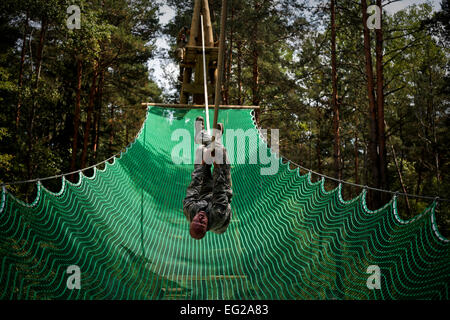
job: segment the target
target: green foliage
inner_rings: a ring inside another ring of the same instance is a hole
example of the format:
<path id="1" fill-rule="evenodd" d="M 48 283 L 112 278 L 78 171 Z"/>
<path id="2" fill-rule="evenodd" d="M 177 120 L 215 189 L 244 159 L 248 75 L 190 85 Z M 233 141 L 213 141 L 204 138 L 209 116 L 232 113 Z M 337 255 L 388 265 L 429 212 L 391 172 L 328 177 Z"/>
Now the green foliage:
<path id="1" fill-rule="evenodd" d="M 92 164 L 109 157 L 123 148 L 139 130 L 145 112 L 141 107 L 140 102 L 159 99 L 160 90 L 150 79 L 146 64 L 153 54 L 154 43 L 158 30 L 158 7 L 145 1 L 88 1 L 50 0 L 17 1 L 7 0 L 0 5 L 0 33 L 7 35 L 0 44 L 0 100 L 2 107 L 0 118 L 1 135 L 0 156 L 0 176 L 2 181 L 14 181 L 53 175 L 69 171 L 70 167 L 74 130 L 78 131 L 78 148 L 76 169 L 78 168 L 86 125 L 89 99 L 94 71 L 98 73 L 95 89 L 93 112 L 88 142 L 87 163 Z M 68 16 L 66 9 L 75 3 L 81 10 L 81 29 L 67 29 L 66 22 Z M 82 61 L 80 106 L 81 110 L 79 127 L 74 129 L 74 119 L 77 91 L 77 61 Z M 27 185 L 13 189 L 20 198 L 33 199 L 33 190 Z M 44 182 L 47 186 L 58 191 L 60 180 Z"/>
<path id="2" fill-rule="evenodd" d="M 168 56 L 174 59 L 175 40 L 181 26 L 190 26 L 194 0 L 163 2 L 176 10 L 175 18 L 162 28 L 159 24 L 159 2 L 138 1 L 36 0 L 21 1 L 5 0 L 0 5 L 0 91 L 1 115 L 0 180 L 7 181 L 39 177 L 69 171 L 74 131 L 78 132 L 77 169 L 83 146 L 93 74 L 98 71 L 87 153 L 88 164 L 93 164 L 111 156 L 130 142 L 140 127 L 144 114 L 141 101 L 160 101 L 162 92 L 150 78 L 147 62 L 155 57 L 156 38 L 162 35 L 168 38 L 172 47 Z M 246 105 L 259 104 L 262 108 L 256 117 L 261 127 L 280 129 L 280 153 L 296 163 L 327 175 L 333 175 L 333 110 L 331 106 L 331 38 L 329 1 L 276 1 L 244 0 L 230 2 L 228 10 L 227 39 L 225 62 L 224 103 Z M 389 189 L 450 198 L 449 153 L 449 88 L 448 21 L 449 1 L 443 0 L 441 11 L 433 12 L 429 4 L 413 5 L 390 15 L 385 12 L 383 16 L 384 50 L 384 91 Z M 340 126 L 343 179 L 371 185 L 368 156 L 369 122 L 362 21 L 360 4 L 349 0 L 342 0 L 336 8 L 338 96 L 340 105 Z M 82 13 L 81 30 L 68 30 L 66 8 L 72 4 L 79 5 Z M 77 89 L 77 61 L 82 61 L 80 126 L 74 129 L 74 119 Z M 209 1 L 215 38 L 219 36 L 220 1 Z M 411 210 L 406 216 L 414 216 L 427 203 L 411 200 Z M 355 196 L 361 189 L 344 187 L 344 198 Z M 42 57 L 39 62 L 40 37 L 44 25 Z M 440 220 L 449 220 L 444 208 Z M 375 46 L 375 34 L 372 30 L 372 51 Z M 19 193 L 32 194 L 31 190 L 19 189 Z M 177 95 L 166 100 L 178 101 Z M 398 166 L 394 163 L 394 149 Z"/>

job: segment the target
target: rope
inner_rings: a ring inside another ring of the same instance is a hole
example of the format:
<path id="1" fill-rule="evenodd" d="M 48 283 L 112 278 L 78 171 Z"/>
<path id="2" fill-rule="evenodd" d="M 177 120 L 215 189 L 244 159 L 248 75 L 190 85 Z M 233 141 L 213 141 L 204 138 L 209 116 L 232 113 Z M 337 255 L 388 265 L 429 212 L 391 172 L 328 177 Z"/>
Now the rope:
<path id="1" fill-rule="evenodd" d="M 442 198 L 438 196 L 432 197 L 434 196 L 424 196 L 406 193 L 395 191 L 387 190 L 354 183 L 345 180 L 339 179 L 322 174 L 321 174 L 310 169 L 304 167 L 288 159 L 289 162 L 302 169 L 310 173 L 339 183 L 340 184 L 345 184 L 350 185 L 355 187 L 359 187 L 367 190 L 371 190 L 379 192 L 392 194 L 395 196 L 405 196 L 413 198 L 419 198 L 429 200 L 439 201 L 444 202 L 450 202 L 450 199 Z"/>
<path id="2" fill-rule="evenodd" d="M 9 182 L 4 182 L 0 183 L 0 187 L 3 189 L 7 186 L 19 185 L 22 184 L 29 183 L 33 183 L 43 181 L 50 180 L 63 177 L 68 176 L 92 169 L 105 163 L 116 157 L 126 150 L 132 143 L 129 143 L 127 147 L 126 148 L 121 150 L 112 156 L 100 162 L 90 166 L 74 171 L 57 175 L 45 177 L 43 178 L 38 178 L 26 180 Z M 132 141 L 135 141 L 138 137 L 141 132 L 140 130 L 135 136 Z"/>
<path id="3" fill-rule="evenodd" d="M 424 196 L 406 193 L 395 191 L 387 190 L 354 183 L 345 180 L 339 179 L 322 174 L 300 165 L 291 160 L 286 159 L 291 163 L 300 168 L 310 173 L 336 182 L 340 184 L 345 184 L 353 186 L 362 188 L 368 190 L 392 194 L 395 196 L 405 196 L 409 197 L 435 201 L 436 203 L 441 202 L 450 202 L 450 199 L 445 198 L 441 198 L 438 196 Z M 255 124 L 256 127 L 261 134 L 260 128 Z"/>
<path id="4" fill-rule="evenodd" d="M 112 159 L 121 153 L 123 150 L 120 151 L 120 152 L 103 161 L 88 167 L 74 171 L 57 175 L 45 177 L 43 178 L 38 178 L 26 180 L 10 182 L 2 183 L 0 185 L 2 187 L 15 185 L 19 185 L 21 184 L 39 182 L 54 179 L 75 174 L 92 169 Z"/>

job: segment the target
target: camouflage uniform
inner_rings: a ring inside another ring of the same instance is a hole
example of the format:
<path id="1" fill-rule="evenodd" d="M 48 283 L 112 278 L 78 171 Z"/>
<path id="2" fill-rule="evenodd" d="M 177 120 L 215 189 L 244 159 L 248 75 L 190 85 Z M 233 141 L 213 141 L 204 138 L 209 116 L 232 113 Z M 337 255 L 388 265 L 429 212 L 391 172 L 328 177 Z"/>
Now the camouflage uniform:
<path id="1" fill-rule="evenodd" d="M 207 230 L 219 234 L 225 232 L 229 224 L 231 217 L 231 206 L 230 206 L 232 195 L 230 166 L 224 146 L 219 142 L 215 142 L 217 155 L 222 154 L 224 160 L 220 166 L 215 165 L 211 175 L 211 169 L 212 165 L 207 163 L 200 164 L 204 153 L 211 144 L 211 137 L 203 130 L 201 134 L 200 142 L 204 144 L 198 147 L 196 154 L 196 159 L 192 176 L 192 180 L 187 190 L 186 196 L 183 201 L 183 211 L 188 221 L 191 222 L 195 215 L 200 211 L 205 211 L 208 218 L 208 226 Z M 197 136 L 195 142 L 199 141 Z"/>

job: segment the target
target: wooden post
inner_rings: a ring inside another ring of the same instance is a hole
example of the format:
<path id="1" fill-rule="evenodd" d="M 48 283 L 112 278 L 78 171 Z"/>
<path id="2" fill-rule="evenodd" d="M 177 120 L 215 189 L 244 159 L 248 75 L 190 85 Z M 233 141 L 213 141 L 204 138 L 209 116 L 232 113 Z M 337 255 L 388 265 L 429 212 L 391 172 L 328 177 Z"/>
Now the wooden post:
<path id="1" fill-rule="evenodd" d="M 180 104 L 187 104 L 190 95 L 193 95 L 193 104 L 203 104 L 205 98 L 203 94 L 204 80 L 204 73 L 202 59 L 202 44 L 201 33 L 203 32 L 205 36 L 205 45 L 206 79 L 208 90 L 211 94 L 210 104 L 214 103 L 213 96 L 214 92 L 215 76 L 217 65 L 218 48 L 214 47 L 214 39 L 209 7 L 208 0 L 195 0 L 189 39 L 185 51 L 184 60 L 180 62 L 184 65 L 183 81 L 180 94 Z M 203 18 L 204 28 L 201 29 L 201 15 Z M 194 72 L 194 79 L 191 78 Z"/>
<path id="2" fill-rule="evenodd" d="M 205 53 L 205 41 L 203 15 L 201 15 L 201 19 L 202 39 L 202 51 L 203 65 L 202 63 L 203 69 L 204 92 L 205 111 L 206 123 L 206 128 L 209 135 L 210 133 L 210 129 L 211 131 L 209 117 L 208 98 L 208 94 L 207 85 L 208 87 L 207 69 Z"/>
<path id="3" fill-rule="evenodd" d="M 221 87 L 223 75 L 223 66 L 225 42 L 225 31 L 227 12 L 227 0 L 222 0 L 221 18 L 220 37 L 219 43 L 218 64 L 218 78 L 215 85 L 215 102 L 214 115 L 213 128 L 217 130 L 218 113 L 221 100 Z M 215 133 L 212 138 L 213 142 L 215 139 Z"/>
<path id="4" fill-rule="evenodd" d="M 195 0 L 193 15 L 191 25 L 190 34 L 188 42 L 188 46 L 196 46 L 197 44 L 197 38 L 199 33 L 199 29 L 201 5 L 201 0 Z"/>
<path id="5" fill-rule="evenodd" d="M 208 2 L 208 0 L 203 0 L 202 13 L 204 21 L 204 27 L 205 43 L 205 47 L 213 47 L 214 45 L 213 30 L 211 21 L 210 16 L 210 12 Z"/>

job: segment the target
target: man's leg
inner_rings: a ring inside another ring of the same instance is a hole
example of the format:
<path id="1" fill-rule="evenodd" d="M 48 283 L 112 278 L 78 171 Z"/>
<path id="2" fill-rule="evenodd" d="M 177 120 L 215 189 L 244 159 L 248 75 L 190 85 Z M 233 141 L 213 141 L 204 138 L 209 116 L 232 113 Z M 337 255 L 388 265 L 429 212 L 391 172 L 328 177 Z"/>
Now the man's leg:
<path id="1" fill-rule="evenodd" d="M 232 191 L 231 186 L 232 186 L 231 173 L 231 166 L 227 154 L 226 148 L 223 145 L 219 144 L 216 146 L 217 152 L 216 159 L 220 155 L 222 158 L 222 163 L 215 163 L 213 171 L 213 200 L 214 198 L 214 192 L 221 193 L 221 191 L 225 191 L 227 198 L 228 202 L 231 202 L 232 195 Z"/>

